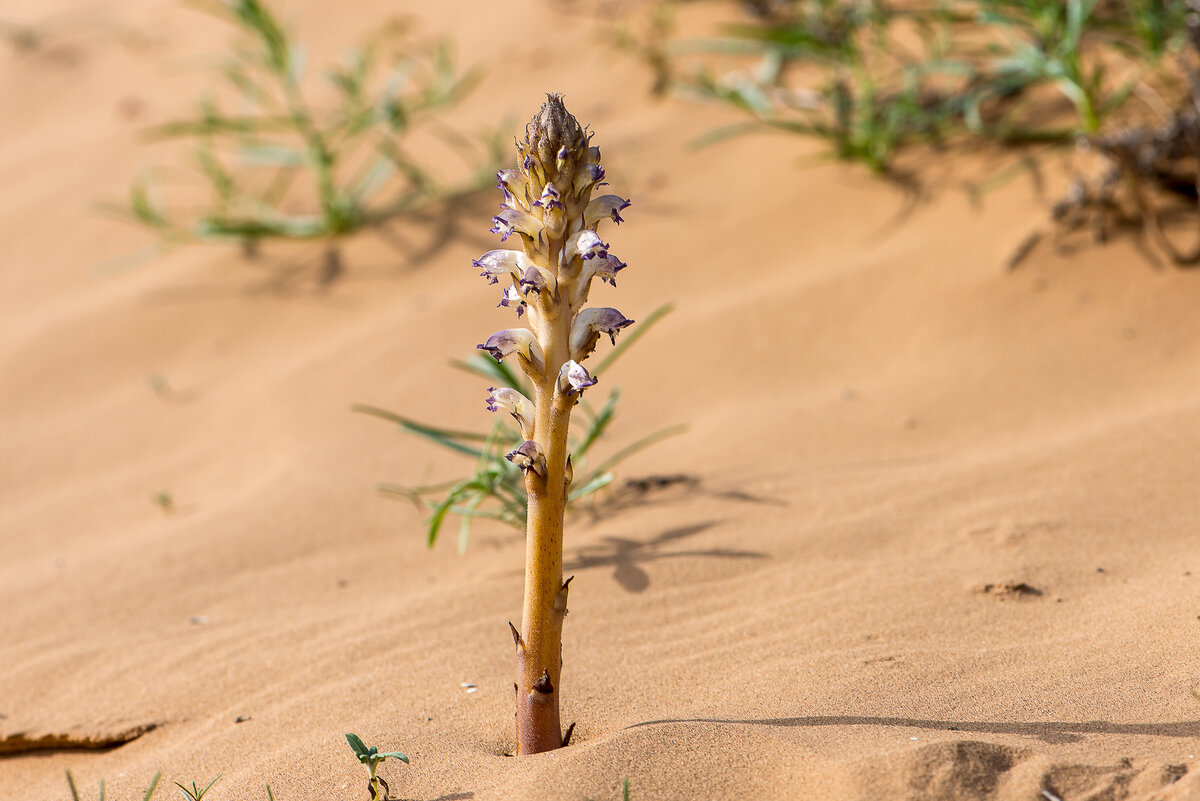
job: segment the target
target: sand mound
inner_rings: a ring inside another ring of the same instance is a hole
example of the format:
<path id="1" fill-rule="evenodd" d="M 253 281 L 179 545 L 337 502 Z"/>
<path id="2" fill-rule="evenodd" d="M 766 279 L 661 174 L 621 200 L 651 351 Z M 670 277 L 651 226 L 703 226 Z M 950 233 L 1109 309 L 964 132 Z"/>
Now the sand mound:
<path id="1" fill-rule="evenodd" d="M 465 464 L 348 408 L 364 402 L 456 428 L 484 428 L 485 385 L 445 366 L 511 320 L 470 265 L 489 246 L 487 197 L 455 233 L 413 260 L 371 236 L 350 245 L 342 278 L 327 286 L 269 283 L 233 249 L 181 249 L 143 269 L 100 277 L 95 263 L 146 240 L 93 214 L 93 201 L 121 193 L 145 156 L 135 131 L 190 109 L 200 81 L 173 68 L 226 45 L 227 31 L 173 1 L 128 0 L 103 6 L 116 25 L 72 39 L 70 63 L 0 49 L 0 107 L 21 110 L 20 123 L 0 127 L 0 555 L 0 796 L 6 801 L 66 799 L 65 767 L 87 788 L 106 777 L 111 798 L 137 798 L 156 771 L 185 784 L 222 774 L 211 799 L 262 799 L 267 781 L 280 801 L 367 797 L 343 732 L 413 759 L 382 768 L 394 794 L 405 799 L 615 799 L 628 776 L 633 799 L 1179 799 L 1200 797 L 1200 707 L 1194 642 L 1200 629 L 1200 448 L 1200 273 L 1150 269 L 1130 240 L 1065 253 L 1041 246 L 1012 274 L 1002 265 L 1045 213 L 1031 186 L 1016 179 L 974 203 L 951 179 L 915 198 L 852 167 L 818 162 L 815 144 L 792 138 L 741 138 L 696 152 L 685 145 L 724 119 L 711 108 L 650 98 L 644 68 L 608 47 L 610 27 L 572 4 L 436 2 L 414 7 L 421 30 L 449 35 L 487 77 L 450 123 L 465 128 L 528 116 L 547 90 L 560 90 L 603 147 L 613 190 L 634 199 L 611 243 L 630 269 L 594 295 L 637 320 L 667 300 L 679 307 L 603 380 L 624 389 L 613 444 L 682 422 L 689 430 L 630 461 L 610 502 L 570 520 L 565 559 L 575 575 L 564 637 L 563 718 L 580 723 L 570 749 L 513 760 L 510 620 L 519 614 L 523 535 L 481 524 L 461 558 L 448 541 L 426 551 L 421 511 L 376 496 L 376 481 L 414 483 L 459 475 Z M 395 3 L 286 3 L 316 62 L 395 9 Z M 937 172 L 984 174 L 1001 166 L 982 157 L 938 158 Z M 52 0 L 23 12 L 72 15 L 80 3 Z M 520 22 L 537 15 L 555 35 L 531 42 Z"/>

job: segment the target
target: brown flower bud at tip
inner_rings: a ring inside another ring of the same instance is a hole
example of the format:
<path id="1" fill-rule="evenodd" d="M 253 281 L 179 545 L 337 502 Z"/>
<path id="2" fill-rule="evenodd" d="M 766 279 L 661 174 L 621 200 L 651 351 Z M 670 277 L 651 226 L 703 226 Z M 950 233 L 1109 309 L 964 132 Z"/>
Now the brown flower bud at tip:
<path id="1" fill-rule="evenodd" d="M 562 172 L 566 172 L 574 161 L 586 161 L 588 148 L 588 137 L 578 120 L 566 109 L 561 94 L 553 93 L 547 95 L 547 100 L 528 125 L 523 149 L 540 167 L 545 180 L 552 181 Z"/>

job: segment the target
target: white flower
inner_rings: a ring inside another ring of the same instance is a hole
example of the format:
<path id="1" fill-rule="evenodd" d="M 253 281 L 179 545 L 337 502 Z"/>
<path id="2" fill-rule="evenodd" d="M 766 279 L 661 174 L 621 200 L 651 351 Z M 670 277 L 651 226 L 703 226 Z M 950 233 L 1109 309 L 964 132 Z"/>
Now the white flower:
<path id="1" fill-rule="evenodd" d="M 595 349 L 600 333 L 607 333 L 614 345 L 617 331 L 633 323 L 617 310 L 609 307 L 587 308 L 578 313 L 572 327 L 570 345 L 571 358 L 577 361 L 582 361 Z"/>
<path id="2" fill-rule="evenodd" d="M 527 440 L 514 450 L 506 454 L 506 459 L 524 471 L 532 470 L 544 478 L 546 474 L 546 459 L 540 447 L 535 441 Z"/>
<path id="3" fill-rule="evenodd" d="M 568 360 L 562 367 L 558 376 L 557 387 L 559 392 L 568 395 L 580 393 L 585 389 L 596 384 L 597 380 L 589 374 L 585 367 L 573 360 Z"/>
<path id="4" fill-rule="evenodd" d="M 523 436 L 530 437 L 532 432 L 531 425 L 534 418 L 534 407 L 532 401 L 514 389 L 491 387 L 487 400 L 487 409 L 492 412 L 503 410 L 508 412 L 516 419 L 522 430 Z"/>

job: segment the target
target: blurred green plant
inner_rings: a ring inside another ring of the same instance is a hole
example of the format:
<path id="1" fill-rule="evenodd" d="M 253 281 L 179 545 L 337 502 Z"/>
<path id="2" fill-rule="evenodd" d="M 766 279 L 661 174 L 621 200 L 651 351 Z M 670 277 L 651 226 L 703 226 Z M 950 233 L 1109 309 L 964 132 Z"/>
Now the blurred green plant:
<path id="1" fill-rule="evenodd" d="M 437 120 L 435 113 L 456 105 L 477 82 L 478 73 L 457 74 L 449 46 L 409 46 L 398 23 L 383 27 L 363 48 L 351 51 L 340 65 L 327 69 L 324 76 L 335 101 L 331 106 L 305 80 L 307 55 L 262 0 L 207 0 L 195 3 L 234 25 L 243 37 L 221 69 L 222 97 L 236 99 L 237 111 L 225 111 L 216 94 L 203 98 L 197 117 L 169 122 L 148 130 L 149 139 L 188 141 L 208 195 L 198 210 L 182 213 L 170 210 L 161 198 L 163 187 L 148 176 L 133 181 L 127 203 L 118 210 L 155 232 L 166 243 L 237 241 L 251 256 L 266 239 L 318 240 L 327 244 L 322 276 L 329 280 L 341 271 L 340 241 L 345 237 L 491 185 L 500 150 L 498 138 L 492 134 L 475 143 Z M 475 165 L 474 176 L 461 185 L 446 187 L 420 160 L 406 152 L 405 141 L 415 128 L 436 125 L 438 136 Z"/>
<path id="2" fill-rule="evenodd" d="M 402 429 L 454 452 L 476 459 L 474 471 L 465 478 L 434 484 L 411 487 L 387 483 L 378 484 L 376 490 L 385 495 L 409 500 L 431 511 L 427 521 L 427 545 L 433 547 L 449 514 L 461 517 L 458 550 L 464 551 L 469 540 L 471 524 L 475 518 L 492 519 L 523 530 L 526 525 L 526 487 L 523 472 L 504 457 L 523 437 L 518 426 L 503 415 L 488 432 L 461 431 L 422 423 L 396 413 L 368 405 L 356 404 L 351 409 L 398 424 Z M 680 424 L 659 430 L 626 446 L 593 465 L 587 458 L 592 448 L 606 433 L 616 414 L 620 391 L 613 389 L 599 410 L 584 399 L 579 402 L 583 432 L 572 437 L 571 448 L 574 478 L 568 498 L 569 508 L 612 483 L 614 467 L 627 458 L 661 440 L 682 433 L 686 427 Z M 478 353 L 465 361 L 451 361 L 453 367 L 486 378 L 496 386 L 511 387 L 528 397 L 532 392 L 525 379 L 504 363 Z M 629 332 L 589 373 L 597 378 L 674 307 L 669 303 L 656 310 Z"/>
<path id="3" fill-rule="evenodd" d="M 757 57 L 753 67 L 717 75 L 703 67 L 676 86 L 685 95 L 731 106 L 751 115 L 752 121 L 719 128 L 699 138 L 695 144 L 703 145 L 758 129 L 774 129 L 827 139 L 839 159 L 861 162 L 877 172 L 887 172 L 897 148 L 916 142 L 938 141 L 952 131 L 967 102 L 961 90 L 970 74 L 967 65 L 951 58 L 950 13 L 910 8 L 896 8 L 878 0 L 798 0 L 763 6 L 753 23 L 723 26 L 722 37 L 695 44 L 681 51 Z M 895 41 L 892 28 L 903 23 L 918 35 L 919 49 L 915 52 Z M 814 88 L 797 88 L 789 84 L 789 75 L 799 69 L 814 81 Z"/>
<path id="4" fill-rule="evenodd" d="M 897 151 L 906 145 L 958 136 L 984 136 L 1009 140 L 1069 142 L 1079 135 L 1093 135 L 1183 43 L 1185 0 L 1133 0 L 1123 3 L 1094 0 L 965 0 L 961 2 L 894 3 L 883 0 L 765 0 L 750 4 L 752 22 L 724 26 L 716 39 L 668 44 L 672 57 L 700 56 L 703 64 L 689 76 L 675 81 L 676 90 L 693 98 L 720 103 L 745 112 L 752 120 L 716 129 L 697 140 L 704 145 L 729 136 L 772 128 L 830 140 L 837 158 L 860 162 L 879 172 L 888 172 Z M 1046 127 L 1030 111 L 1030 92 L 1041 86 L 1052 87 L 1070 101 L 1074 117 L 1060 128 Z M 751 67 L 715 74 L 703 59 L 753 57 Z"/>

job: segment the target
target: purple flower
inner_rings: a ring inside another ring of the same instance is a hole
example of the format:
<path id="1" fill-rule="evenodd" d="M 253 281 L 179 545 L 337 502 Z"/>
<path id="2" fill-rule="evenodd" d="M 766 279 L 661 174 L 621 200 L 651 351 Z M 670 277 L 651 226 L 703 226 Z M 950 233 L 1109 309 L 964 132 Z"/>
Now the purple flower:
<path id="1" fill-rule="evenodd" d="M 535 441 L 527 440 L 517 448 L 506 454 L 506 459 L 527 473 L 531 469 L 536 473 L 544 478 L 546 474 L 546 459 L 539 445 Z"/>
<path id="2" fill-rule="evenodd" d="M 576 317 L 572 327 L 570 344 L 571 357 L 577 361 L 581 361 L 595 349 L 600 333 L 607 333 L 614 345 L 616 332 L 633 323 L 617 310 L 609 307 L 588 308 L 581 311 Z"/>
<path id="3" fill-rule="evenodd" d="M 607 217 L 619 224 L 624 221 L 619 212 L 630 205 L 629 201 L 616 195 L 608 194 L 591 200 L 585 211 L 584 218 L 584 225 L 593 228 L 598 221 Z"/>
<path id="4" fill-rule="evenodd" d="M 596 384 L 598 380 L 591 376 L 583 366 L 574 360 L 568 360 L 562 367 L 558 376 L 557 385 L 559 392 L 569 395 L 581 392 L 585 389 Z"/>

